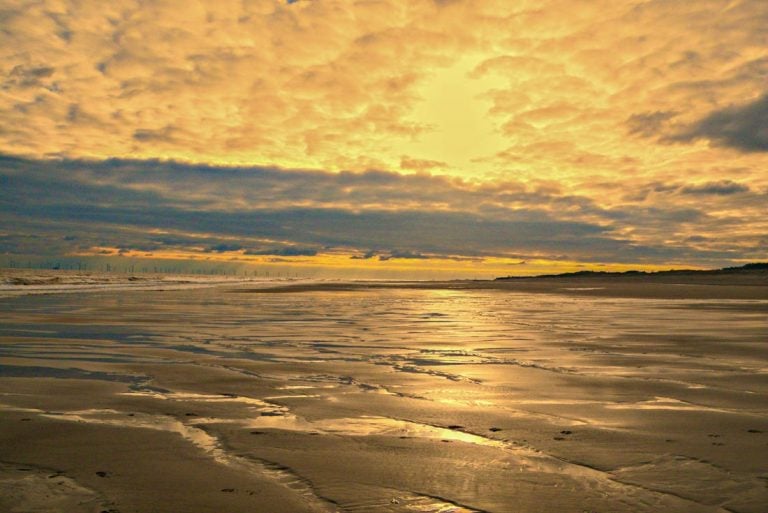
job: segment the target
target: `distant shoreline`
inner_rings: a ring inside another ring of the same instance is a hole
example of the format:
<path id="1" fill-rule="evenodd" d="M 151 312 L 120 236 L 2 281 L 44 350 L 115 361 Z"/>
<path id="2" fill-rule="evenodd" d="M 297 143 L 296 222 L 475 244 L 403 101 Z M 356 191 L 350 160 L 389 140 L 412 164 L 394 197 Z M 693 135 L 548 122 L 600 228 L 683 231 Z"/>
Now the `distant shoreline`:
<path id="1" fill-rule="evenodd" d="M 450 290 L 463 291 L 482 290 L 527 293 L 545 293 L 565 295 L 634 298 L 642 299 L 717 300 L 768 300 L 768 271 L 747 269 L 736 272 L 706 271 L 645 273 L 600 273 L 556 275 L 489 280 L 419 281 L 359 281 L 279 284 L 273 287 L 258 288 L 242 287 L 230 289 L 232 293 L 258 293 L 349 292 L 371 290 Z"/>
<path id="2" fill-rule="evenodd" d="M 657 299 L 702 300 L 768 300 L 768 264 L 760 263 L 740 267 L 715 270 L 601 272 L 588 271 L 555 275 L 508 277 L 485 280 L 452 280 L 430 281 L 405 280 L 265 280 L 228 278 L 170 277 L 159 275 L 151 278 L 137 277 L 127 274 L 111 275 L 72 272 L 64 273 L 47 271 L 33 276 L 22 270 L 3 270 L 0 297 L 71 292 L 131 292 L 170 291 L 194 288 L 224 289 L 226 293 L 260 293 L 349 292 L 383 290 L 410 290 L 501 291 L 513 293 L 545 293 L 561 295 Z"/>
<path id="3" fill-rule="evenodd" d="M 709 276 L 729 276 L 731 277 L 743 275 L 756 276 L 764 275 L 768 278 L 768 262 L 759 262 L 746 264 L 742 266 L 708 270 L 688 270 L 684 269 L 655 271 L 645 271 L 631 270 L 622 272 L 602 271 L 580 271 L 567 273 L 530 276 L 508 276 L 495 278 L 495 280 L 506 280 L 556 278 L 589 278 L 642 277 L 686 277 L 693 276 L 698 277 Z"/>

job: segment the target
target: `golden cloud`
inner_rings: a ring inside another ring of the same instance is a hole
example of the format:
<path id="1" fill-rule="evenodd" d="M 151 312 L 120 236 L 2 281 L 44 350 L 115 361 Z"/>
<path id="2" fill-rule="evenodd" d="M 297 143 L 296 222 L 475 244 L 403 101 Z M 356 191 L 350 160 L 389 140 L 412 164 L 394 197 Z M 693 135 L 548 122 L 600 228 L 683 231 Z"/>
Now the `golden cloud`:
<path id="1" fill-rule="evenodd" d="M 768 188 L 765 134 L 751 134 L 764 116 L 768 86 L 768 3 L 761 0 L 649 0 L 573 2 L 558 0 L 508 2 L 499 0 L 261 1 L 44 1 L 4 1 L 0 49 L 0 153 L 39 159 L 169 159 L 199 164 L 256 166 L 297 169 L 439 173 L 420 194 L 392 208 L 456 209 L 475 204 L 522 208 L 531 200 L 516 193 L 556 187 L 558 202 L 542 206 L 548 213 L 572 213 L 567 197 L 579 197 L 579 219 L 590 221 L 613 211 L 659 222 L 634 224 L 625 216 L 616 230 L 632 242 L 676 243 L 696 237 L 698 246 L 722 249 L 717 237 L 726 237 L 737 248 L 736 236 L 753 241 L 760 229 L 758 202 L 737 204 L 713 184 L 732 182 L 760 197 Z M 225 199 L 216 187 L 199 179 L 193 188 L 163 186 L 155 192 L 168 198 L 246 210 L 254 200 L 248 193 L 233 188 Z M 343 208 L 389 208 L 387 201 L 368 197 L 364 187 L 350 195 L 328 194 Z M 699 208 L 704 200 L 709 221 L 684 217 L 686 209 Z M 464 191 L 450 200 L 435 196 L 444 186 Z M 125 187 L 146 190 L 159 185 L 136 182 Z M 740 230 L 732 229 L 737 218 L 745 220 Z M 675 210 L 678 217 L 656 214 Z"/>

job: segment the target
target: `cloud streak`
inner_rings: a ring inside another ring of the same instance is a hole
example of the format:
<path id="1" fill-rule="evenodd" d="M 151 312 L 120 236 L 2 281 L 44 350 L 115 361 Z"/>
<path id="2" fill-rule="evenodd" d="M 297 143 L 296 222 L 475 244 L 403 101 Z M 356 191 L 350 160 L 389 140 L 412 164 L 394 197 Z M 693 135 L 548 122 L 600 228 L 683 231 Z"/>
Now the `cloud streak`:
<path id="1" fill-rule="evenodd" d="M 748 152 L 768 152 L 768 93 L 758 99 L 745 105 L 735 106 L 715 111 L 695 123 L 679 134 L 669 137 L 670 141 L 690 141 L 698 139 L 706 139 L 716 144 Z"/>
<path id="2" fill-rule="evenodd" d="M 422 260 L 434 258 L 538 258 L 601 261 L 660 263 L 670 259 L 701 260 L 738 258 L 759 250 L 760 206 L 767 196 L 732 181 L 673 186 L 649 185 L 645 196 L 654 198 L 653 204 L 642 201 L 606 209 L 587 198 L 510 183 L 491 185 L 429 175 L 405 176 L 387 172 L 331 173 L 260 168 L 196 166 L 155 161 L 33 161 L 7 157 L 0 160 L 0 211 L 9 222 L 2 243 L 3 250 L 18 253 L 81 251 L 93 247 L 112 247 L 141 251 L 184 251 L 283 257 L 313 257 L 329 251 L 341 251 L 355 258 Z M 740 223 L 713 208 L 708 212 L 698 208 L 697 195 L 717 197 L 723 212 L 754 203 L 755 232 L 744 232 Z M 718 245 L 685 242 L 693 233 L 713 235 Z M 717 236 L 727 232 L 741 233 L 737 242 Z M 683 198 L 671 206 L 663 205 L 670 197 Z M 689 207 L 679 203 L 691 196 Z M 181 192 L 178 176 L 185 176 Z M 667 242 L 674 236 L 679 243 Z"/>

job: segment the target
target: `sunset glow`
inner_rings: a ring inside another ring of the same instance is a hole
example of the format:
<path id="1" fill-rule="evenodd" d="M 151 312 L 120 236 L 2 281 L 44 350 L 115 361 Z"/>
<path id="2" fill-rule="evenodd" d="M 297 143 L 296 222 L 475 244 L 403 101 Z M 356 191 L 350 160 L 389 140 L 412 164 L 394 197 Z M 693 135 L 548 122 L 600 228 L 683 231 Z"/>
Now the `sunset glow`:
<path id="1" fill-rule="evenodd" d="M 133 2 L 5 1 L 2 13 L 0 111 L 1 254 L 12 255 L 106 256 L 225 260 L 248 266 L 283 265 L 311 269 L 318 275 L 481 277 L 588 269 L 664 269 L 674 267 L 714 267 L 768 259 L 768 3 L 757 0 L 654 1 L 594 1 L 577 5 L 562 1 L 300 1 Z"/>

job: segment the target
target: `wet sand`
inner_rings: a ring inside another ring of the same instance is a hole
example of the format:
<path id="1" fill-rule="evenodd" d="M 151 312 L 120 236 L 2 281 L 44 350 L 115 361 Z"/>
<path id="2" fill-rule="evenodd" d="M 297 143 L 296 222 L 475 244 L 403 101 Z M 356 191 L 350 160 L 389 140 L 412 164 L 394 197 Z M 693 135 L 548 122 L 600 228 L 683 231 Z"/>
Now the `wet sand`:
<path id="1" fill-rule="evenodd" d="M 50 512 L 429 512 L 764 512 L 768 499 L 768 302 L 762 284 L 546 282 L 506 282 L 318 284 L 264 289 L 247 285 L 187 290 L 113 290 L 0 298 L 3 319 L 0 328 L 0 510 Z M 681 286 L 695 292 L 681 298 Z"/>

